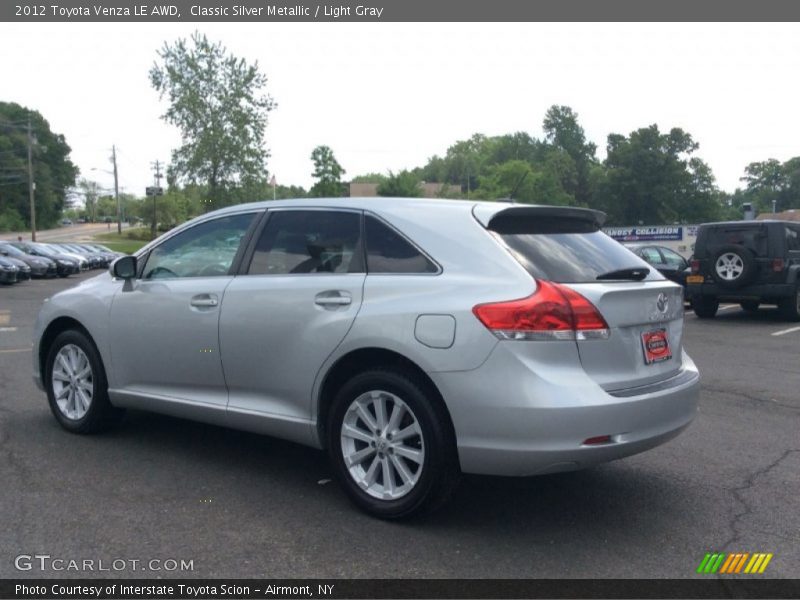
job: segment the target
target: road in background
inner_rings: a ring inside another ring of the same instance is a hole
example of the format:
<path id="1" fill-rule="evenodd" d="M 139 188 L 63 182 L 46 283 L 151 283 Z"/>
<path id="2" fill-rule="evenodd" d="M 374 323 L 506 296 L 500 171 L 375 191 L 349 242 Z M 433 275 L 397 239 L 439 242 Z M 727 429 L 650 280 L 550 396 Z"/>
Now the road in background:
<path id="1" fill-rule="evenodd" d="M 92 239 L 94 235 L 111 232 L 116 232 L 116 223 L 110 223 L 111 227 L 106 223 L 88 223 L 84 224 L 74 224 L 70 226 L 64 226 L 53 229 L 38 231 L 36 232 L 37 242 L 76 241 L 88 241 Z M 29 230 L 20 232 L 0 233 L 0 239 L 7 240 L 17 240 L 17 236 L 22 236 L 24 241 L 31 241 L 31 235 Z M 123 230 L 129 227 L 123 222 Z"/>
<path id="2" fill-rule="evenodd" d="M 751 316 L 735 307 L 721 311 L 717 319 L 703 322 L 690 313 L 686 315 L 685 345 L 703 373 L 700 413 L 692 426 L 672 442 L 640 455 L 584 471 L 522 479 L 465 476 L 453 502 L 438 514 L 411 522 L 386 523 L 359 513 L 334 482 L 322 452 L 275 439 L 133 411 L 121 427 L 104 435 L 78 436 L 63 432 L 49 413 L 44 395 L 31 382 L 30 338 L 36 311 L 44 298 L 78 281 L 73 276 L 67 280 L 32 281 L 0 289 L 0 312 L 7 317 L 0 333 L 0 532 L 0 577 L 38 577 L 42 572 L 14 570 L 13 559 L 20 554 L 47 553 L 55 557 L 94 560 L 168 558 L 194 560 L 193 572 L 123 571 L 114 575 L 221 577 L 502 577 L 692 577 L 706 552 L 774 552 L 766 577 L 796 577 L 800 566 L 800 392 L 800 330 L 773 337 L 773 333 L 791 328 L 770 308 Z M 49 570 L 46 576 L 91 577 L 99 574 Z"/>

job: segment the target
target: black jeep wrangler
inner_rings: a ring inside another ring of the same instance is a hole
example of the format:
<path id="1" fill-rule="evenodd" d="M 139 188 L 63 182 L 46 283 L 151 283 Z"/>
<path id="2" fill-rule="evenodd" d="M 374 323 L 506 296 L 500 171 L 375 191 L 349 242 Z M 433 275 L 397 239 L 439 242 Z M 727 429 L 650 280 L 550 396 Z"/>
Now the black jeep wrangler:
<path id="1" fill-rule="evenodd" d="M 704 224 L 699 227 L 693 258 L 690 262 L 692 274 L 687 277 L 687 295 L 697 316 L 701 318 L 714 318 L 721 301 L 737 302 L 747 311 L 756 311 L 760 304 L 776 304 L 783 318 L 790 321 L 800 321 L 800 223 L 772 220 L 758 221 L 739 221 Z"/>

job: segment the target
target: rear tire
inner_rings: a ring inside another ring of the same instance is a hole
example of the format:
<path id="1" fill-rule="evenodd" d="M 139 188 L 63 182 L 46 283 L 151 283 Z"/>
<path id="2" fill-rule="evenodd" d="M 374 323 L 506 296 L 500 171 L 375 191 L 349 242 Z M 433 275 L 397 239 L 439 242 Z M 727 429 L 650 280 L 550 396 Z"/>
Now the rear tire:
<path id="1" fill-rule="evenodd" d="M 787 321 L 794 322 L 800 321 L 800 286 L 798 286 L 793 295 L 789 297 L 781 299 L 778 303 L 778 307 L 781 318 Z"/>
<path id="2" fill-rule="evenodd" d="M 334 474 L 352 501 L 367 513 L 382 519 L 400 519 L 433 511 L 442 506 L 454 492 L 460 476 L 455 439 L 449 416 L 439 399 L 426 383 L 407 371 L 379 368 L 360 373 L 343 385 L 334 398 L 327 426 L 328 451 Z"/>
<path id="3" fill-rule="evenodd" d="M 717 298 L 713 297 L 700 296 L 692 298 L 692 307 L 697 317 L 704 319 L 714 318 L 719 308 L 719 302 Z"/>
<path id="4" fill-rule="evenodd" d="M 88 434 L 104 430 L 117 423 L 124 414 L 124 410 L 113 407 L 110 402 L 107 390 L 108 386 L 101 358 L 91 339 L 80 330 L 67 330 L 58 335 L 50 346 L 45 364 L 44 377 L 50 409 L 61 426 L 72 433 Z"/>
<path id="5" fill-rule="evenodd" d="M 755 312 L 759 309 L 760 303 L 759 301 L 741 301 L 740 304 L 741 308 L 746 311 L 751 313 Z"/>

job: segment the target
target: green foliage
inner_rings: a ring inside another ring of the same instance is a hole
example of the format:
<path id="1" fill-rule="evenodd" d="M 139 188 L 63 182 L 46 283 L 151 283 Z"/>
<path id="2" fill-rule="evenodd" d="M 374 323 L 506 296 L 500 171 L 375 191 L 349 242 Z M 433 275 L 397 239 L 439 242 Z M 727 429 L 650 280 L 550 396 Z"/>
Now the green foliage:
<path id="1" fill-rule="evenodd" d="M 567 194 L 571 195 L 579 205 L 586 206 L 590 204 L 593 190 L 590 176 L 591 168 L 596 162 L 596 145 L 586 141 L 584 130 L 578 123 L 578 115 L 568 106 L 554 106 L 547 111 L 543 123 L 543 128 L 547 142 L 554 148 L 562 151 L 561 172 L 568 171 L 568 176 L 561 179 L 562 186 Z"/>
<path id="2" fill-rule="evenodd" d="M 380 173 L 368 173 L 366 174 L 357 176 L 351 179 L 351 183 L 367 183 L 380 184 L 387 180 L 387 176 Z"/>
<path id="3" fill-rule="evenodd" d="M 34 180 L 36 185 L 35 198 L 37 229 L 53 227 L 58 223 L 66 203 L 67 190 L 74 185 L 78 170 L 69 158 L 70 150 L 63 135 L 52 132 L 48 123 L 40 113 L 14 103 L 0 102 L 0 229 L 26 229 L 30 227 L 30 211 L 27 168 L 27 122 L 30 117 L 34 141 L 32 157 Z"/>
<path id="4" fill-rule="evenodd" d="M 97 203 L 100 196 L 101 188 L 97 182 L 88 180 L 82 177 L 78 183 L 79 194 L 84 198 L 84 201 L 86 219 L 91 222 L 96 222 L 98 213 L 97 210 Z"/>
<path id="5" fill-rule="evenodd" d="M 745 169 L 745 175 L 741 178 L 746 184 L 746 189 L 742 191 L 737 189 L 731 203 L 739 208 L 743 202 L 750 202 L 759 213 L 772 212 L 773 200 L 777 212 L 793 208 L 800 208 L 800 156 L 789 159 L 784 163 L 772 158 L 762 162 L 752 162 Z"/>
<path id="6" fill-rule="evenodd" d="M 381 183 L 377 186 L 377 194 L 380 196 L 393 197 L 420 197 L 422 193 L 419 179 L 415 174 L 407 170 L 403 170 L 396 174 L 389 172 L 389 176 Z"/>
<path id="7" fill-rule="evenodd" d="M 311 159 L 314 165 L 314 169 L 312 176 L 316 181 L 308 193 L 312 197 L 337 197 L 342 196 L 344 189 L 341 180 L 342 175 L 346 172 L 338 162 L 335 157 L 330 147 L 323 145 L 317 147 L 312 151 Z"/>
<path id="8" fill-rule="evenodd" d="M 0 232 L 9 231 L 22 231 L 26 229 L 26 224 L 17 212 L 12 207 L 3 207 L 0 211 Z"/>
<path id="9" fill-rule="evenodd" d="M 678 128 L 674 128 L 663 135 L 655 125 L 634 131 L 628 137 L 617 134 L 609 134 L 605 180 L 600 183 L 598 194 L 598 205 L 610 215 L 609 224 L 668 223 L 695 223 L 717 218 L 721 212 L 720 200 L 710 168 L 701 159 L 691 156 L 699 147 L 689 134 Z"/>
<path id="10" fill-rule="evenodd" d="M 158 55 L 161 62 L 154 64 L 149 73 L 151 84 L 162 98 L 167 97 L 169 106 L 162 118 L 180 129 L 182 145 L 173 152 L 167 178 L 171 184 L 183 181 L 193 184 L 204 184 L 211 209 L 233 203 L 231 189 L 240 185 L 265 179 L 268 154 L 263 143 L 268 113 L 277 106 L 271 97 L 263 91 L 268 80 L 259 70 L 258 63 L 250 64 L 232 55 L 219 43 L 213 43 L 196 31 L 189 40 L 180 39 L 171 45 L 165 43 Z"/>

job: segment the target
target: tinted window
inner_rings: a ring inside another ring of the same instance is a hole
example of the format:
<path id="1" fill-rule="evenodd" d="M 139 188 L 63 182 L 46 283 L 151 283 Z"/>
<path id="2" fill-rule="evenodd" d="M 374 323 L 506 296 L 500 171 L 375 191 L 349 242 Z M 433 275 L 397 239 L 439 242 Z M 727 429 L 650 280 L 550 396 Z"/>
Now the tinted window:
<path id="1" fill-rule="evenodd" d="M 657 249 L 652 247 L 647 247 L 640 249 L 639 254 L 646 261 L 651 264 L 663 264 L 662 258 Z"/>
<path id="2" fill-rule="evenodd" d="M 648 268 L 649 272 L 645 279 L 650 280 L 663 280 L 658 271 L 600 230 L 586 233 L 495 233 L 506 245 L 514 256 L 530 274 L 536 278 L 562 283 L 581 283 L 596 282 L 598 276 L 622 269 L 639 268 Z"/>
<path id="3" fill-rule="evenodd" d="M 709 229 L 706 243 L 709 250 L 709 254 L 713 254 L 719 248 L 726 245 L 741 245 L 748 249 L 757 256 L 766 256 L 768 252 L 768 241 L 766 228 L 762 226 L 756 227 L 744 227 L 730 226 L 728 227 L 713 227 Z"/>
<path id="4" fill-rule="evenodd" d="M 248 272 L 250 274 L 295 274 L 363 272 L 360 245 L 360 215 L 352 212 L 338 211 L 299 211 L 276 211 L 272 213 L 258 241 Z"/>
<path id="5" fill-rule="evenodd" d="M 365 220 L 365 226 L 367 246 L 367 265 L 369 273 L 435 273 L 439 270 L 435 265 L 407 240 L 391 228 L 374 217 L 367 216 Z"/>
<path id="6" fill-rule="evenodd" d="M 253 213 L 223 217 L 197 225 L 170 238 L 152 250 L 149 255 L 142 273 L 142 279 L 223 276 L 228 274 L 239 247 L 241 241 L 254 217 Z"/>
<path id="7" fill-rule="evenodd" d="M 661 248 L 661 252 L 663 255 L 666 264 L 679 268 L 684 269 L 688 267 L 688 263 L 681 255 L 674 251 L 668 248 Z"/>
<path id="8" fill-rule="evenodd" d="M 786 226 L 786 231 L 787 249 L 790 251 L 800 251 L 800 234 L 798 230 L 794 228 Z"/>

